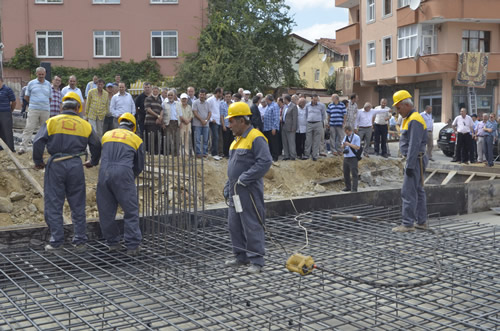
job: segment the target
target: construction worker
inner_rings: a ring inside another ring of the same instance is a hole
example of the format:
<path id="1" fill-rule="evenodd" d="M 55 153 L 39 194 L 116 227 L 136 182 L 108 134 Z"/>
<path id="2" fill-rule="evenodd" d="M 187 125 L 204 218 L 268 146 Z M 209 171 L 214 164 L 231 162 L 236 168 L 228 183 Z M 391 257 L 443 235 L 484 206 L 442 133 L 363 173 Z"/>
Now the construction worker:
<path id="1" fill-rule="evenodd" d="M 393 232 L 409 232 L 418 229 L 427 229 L 427 212 L 426 199 L 423 182 L 425 170 L 428 160 L 427 156 L 425 155 L 427 139 L 427 129 L 425 121 L 421 115 L 414 109 L 412 97 L 408 91 L 404 90 L 399 90 L 393 96 L 394 106 L 403 118 L 400 139 L 400 150 L 402 155 L 406 160 L 404 171 L 404 179 L 401 193 L 402 199 L 402 224 L 392 229 Z"/>
<path id="2" fill-rule="evenodd" d="M 251 126 L 250 117 L 252 113 L 247 103 L 243 102 L 236 102 L 229 105 L 227 120 L 235 138 L 230 147 L 228 166 L 228 179 L 224 188 L 224 195 L 229 204 L 228 215 L 228 223 L 234 258 L 225 262 L 226 267 L 237 267 L 250 264 L 246 272 L 255 274 L 260 272 L 264 264 L 265 246 L 265 233 L 264 225 L 265 215 L 263 178 L 272 164 L 272 159 L 267 140 L 261 132 Z M 232 199 L 235 195 L 239 196 L 240 207 L 237 199 Z"/>
<path id="3" fill-rule="evenodd" d="M 44 187 L 45 220 L 51 233 L 50 243 L 44 247 L 46 251 L 55 252 L 59 250 L 64 242 L 63 215 L 63 206 L 66 197 L 71 209 L 72 221 L 74 228 L 74 236 L 72 242 L 77 252 L 85 252 L 87 239 L 86 232 L 86 218 L 85 207 L 86 197 L 85 178 L 83 166 L 89 168 L 98 164 L 101 152 L 101 145 L 98 137 L 88 122 L 77 115 L 83 110 L 81 98 L 75 92 L 69 92 L 62 99 L 62 114 L 49 118 L 42 126 L 34 138 L 33 147 L 33 160 L 37 169 L 45 168 Z M 86 154 L 87 145 L 90 147 L 91 159 L 83 164 L 78 156 Z M 43 159 L 43 153 L 46 147 L 51 156 L 45 165 Z"/>
<path id="4" fill-rule="evenodd" d="M 144 163 L 143 140 L 135 134 L 136 130 L 136 123 L 135 116 L 130 113 L 124 113 L 118 119 L 119 127 L 104 134 L 102 141 L 102 158 L 97 187 L 96 197 L 100 218 L 101 231 L 109 246 L 110 251 L 121 250 L 119 227 L 115 220 L 118 204 L 122 207 L 124 214 L 124 240 L 127 250 L 127 254 L 135 256 L 139 254 L 142 236 L 139 226 L 139 214 L 138 197 L 134 179 L 143 171 Z"/>

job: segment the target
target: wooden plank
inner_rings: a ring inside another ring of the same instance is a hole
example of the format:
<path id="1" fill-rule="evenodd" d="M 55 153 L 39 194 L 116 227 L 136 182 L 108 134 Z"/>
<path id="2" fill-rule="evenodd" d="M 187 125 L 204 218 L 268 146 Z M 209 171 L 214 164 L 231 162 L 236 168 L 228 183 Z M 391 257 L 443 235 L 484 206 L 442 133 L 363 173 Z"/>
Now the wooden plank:
<path id="1" fill-rule="evenodd" d="M 424 185 L 427 184 L 427 183 L 434 175 L 435 174 L 437 173 L 437 170 L 436 170 L 432 171 L 432 173 L 425 179 L 424 184 Z"/>
<path id="2" fill-rule="evenodd" d="M 473 172 L 465 182 L 465 184 L 469 183 L 475 176 L 477 174 L 474 173 Z"/>
<path id="3" fill-rule="evenodd" d="M 445 185 L 449 182 L 450 182 L 453 177 L 457 174 L 457 171 L 450 171 L 446 177 L 442 182 L 441 185 Z"/>
<path id="4" fill-rule="evenodd" d="M 23 175 L 28 181 L 38 192 L 43 198 L 44 196 L 44 191 L 40 184 L 39 183 L 28 171 L 20 162 L 11 151 L 10 149 L 1 138 L 0 140 L 0 144 L 4 150 L 5 151 L 6 151 L 8 155 Z M 63 216 L 63 220 L 64 224 L 71 224 L 71 221 L 64 217 L 64 214 Z"/>
<path id="5" fill-rule="evenodd" d="M 497 176 L 496 175 L 492 175 L 489 179 L 489 180 L 493 180 L 496 179 Z"/>

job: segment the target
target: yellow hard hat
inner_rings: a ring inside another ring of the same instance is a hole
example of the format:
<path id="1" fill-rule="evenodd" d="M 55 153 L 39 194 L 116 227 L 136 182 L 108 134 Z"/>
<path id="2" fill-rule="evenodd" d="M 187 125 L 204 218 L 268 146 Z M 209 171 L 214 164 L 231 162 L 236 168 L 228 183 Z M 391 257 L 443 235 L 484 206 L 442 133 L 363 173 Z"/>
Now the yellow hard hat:
<path id="1" fill-rule="evenodd" d="M 73 92 L 69 92 L 62 98 L 62 102 L 66 101 L 68 99 L 72 99 L 76 100 L 79 104 L 79 107 L 78 112 L 79 114 L 82 110 L 83 109 L 82 104 L 80 97 L 77 93 Z"/>
<path id="2" fill-rule="evenodd" d="M 411 94 L 408 91 L 404 90 L 400 90 L 396 92 L 395 92 L 393 96 L 393 102 L 394 102 L 393 106 L 395 106 L 405 99 L 412 98 Z"/>
<path id="3" fill-rule="evenodd" d="M 228 116 L 225 117 L 225 119 L 229 119 L 233 117 L 241 116 L 245 116 L 252 115 L 250 108 L 247 103 L 243 102 L 235 102 L 230 105 L 228 109 Z"/>
<path id="4" fill-rule="evenodd" d="M 122 120 L 126 120 L 132 123 L 133 123 L 133 131 L 135 134 L 136 130 L 136 121 L 135 116 L 128 112 L 124 113 L 118 118 L 118 123 L 120 124 Z"/>

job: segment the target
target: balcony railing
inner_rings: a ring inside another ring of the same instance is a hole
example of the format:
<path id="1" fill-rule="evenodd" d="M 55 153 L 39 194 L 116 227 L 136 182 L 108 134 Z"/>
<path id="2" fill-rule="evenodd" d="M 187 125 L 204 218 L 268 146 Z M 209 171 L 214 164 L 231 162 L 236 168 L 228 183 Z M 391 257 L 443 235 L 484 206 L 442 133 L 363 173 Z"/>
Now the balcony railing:
<path id="1" fill-rule="evenodd" d="M 360 24 L 358 23 L 354 23 L 338 30 L 336 30 L 336 43 L 339 44 L 351 45 L 360 43 Z"/>

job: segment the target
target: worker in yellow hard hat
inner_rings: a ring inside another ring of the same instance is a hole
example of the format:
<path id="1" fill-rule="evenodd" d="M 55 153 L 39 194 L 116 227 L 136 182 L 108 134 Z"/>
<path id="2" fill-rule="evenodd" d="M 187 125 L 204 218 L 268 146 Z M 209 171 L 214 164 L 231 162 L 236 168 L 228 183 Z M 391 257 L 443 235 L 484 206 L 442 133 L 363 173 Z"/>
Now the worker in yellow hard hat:
<path id="1" fill-rule="evenodd" d="M 272 164 L 272 159 L 267 140 L 260 131 L 252 127 L 250 122 L 251 110 L 246 102 L 236 102 L 229 105 L 228 114 L 225 118 L 229 120 L 229 126 L 235 138 L 230 147 L 228 166 L 228 179 L 224 188 L 224 195 L 228 202 L 228 226 L 234 257 L 225 262 L 225 266 L 234 268 L 248 265 L 247 273 L 260 273 L 264 264 L 265 246 L 265 236 L 264 227 L 265 215 L 263 178 Z"/>
<path id="2" fill-rule="evenodd" d="M 118 205 L 122 207 L 124 214 L 124 228 L 123 239 L 129 255 L 138 255 L 140 251 L 140 245 L 142 237 L 139 225 L 139 214 L 138 197 L 134 179 L 142 172 L 144 165 L 143 140 L 136 133 L 136 121 L 135 116 L 128 112 L 122 114 L 118 119 L 119 128 L 104 133 L 102 140 L 102 157 L 97 186 L 96 199 L 99 212 L 101 232 L 106 240 L 110 250 L 121 250 L 121 239 L 120 230 L 115 218 Z"/>
<path id="3" fill-rule="evenodd" d="M 427 229 L 427 214 L 426 199 L 423 182 L 425 170 L 428 160 L 425 154 L 427 139 L 426 128 L 426 124 L 423 118 L 414 108 L 411 94 L 405 90 L 400 90 L 393 94 L 394 107 L 403 118 L 403 123 L 401 128 L 400 143 L 400 149 L 402 156 L 406 159 L 404 171 L 404 178 L 401 192 L 402 200 L 402 224 L 392 229 L 393 232 L 407 232 L 414 231 L 415 228 L 424 230 Z"/>
<path id="4" fill-rule="evenodd" d="M 82 101 L 79 95 L 73 92 L 69 92 L 62 98 L 62 113 L 48 119 L 42 126 L 36 135 L 33 142 L 33 158 L 36 168 L 41 169 L 46 168 L 44 180 L 44 198 L 45 220 L 51 233 L 50 243 L 44 247 L 46 251 L 53 252 L 60 250 L 64 242 L 63 213 L 63 206 L 66 197 L 71 209 L 72 221 L 74 228 L 73 244 L 77 253 L 86 250 L 86 222 L 85 203 L 86 199 L 85 178 L 83 167 L 91 167 L 98 164 L 101 152 L 101 146 L 99 138 L 89 123 L 77 115 L 82 111 Z M 79 156 L 86 153 L 86 146 L 90 147 L 91 159 L 83 164 Z M 43 158 L 43 154 L 46 147 L 51 156 L 45 165 Z"/>

